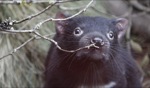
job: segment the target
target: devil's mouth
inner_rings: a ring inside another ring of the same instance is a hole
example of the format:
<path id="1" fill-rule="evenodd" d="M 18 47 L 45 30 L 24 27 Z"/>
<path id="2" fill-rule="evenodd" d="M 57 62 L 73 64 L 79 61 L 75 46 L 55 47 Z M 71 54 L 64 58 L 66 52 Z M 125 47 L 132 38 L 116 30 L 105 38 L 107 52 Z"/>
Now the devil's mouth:
<path id="1" fill-rule="evenodd" d="M 92 46 L 92 47 L 87 48 L 83 49 L 83 51 L 92 52 L 101 52 L 103 50 L 101 48 L 97 48 Z"/>
<path id="2" fill-rule="evenodd" d="M 82 50 L 77 52 L 77 54 L 80 58 L 80 56 L 85 56 L 93 58 L 96 56 L 97 57 L 101 57 L 101 56 L 103 52 L 104 51 L 100 48 L 91 47 L 89 48 L 82 49 Z"/>

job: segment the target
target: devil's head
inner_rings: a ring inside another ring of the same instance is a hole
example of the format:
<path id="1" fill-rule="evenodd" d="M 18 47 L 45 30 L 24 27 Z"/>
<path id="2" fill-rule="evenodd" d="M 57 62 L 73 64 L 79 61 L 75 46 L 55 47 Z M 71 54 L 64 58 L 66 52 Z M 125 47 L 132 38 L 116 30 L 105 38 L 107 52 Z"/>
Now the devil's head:
<path id="1" fill-rule="evenodd" d="M 127 28 L 128 22 L 125 18 L 120 18 L 112 19 L 100 17 L 91 17 L 85 16 L 83 17 L 75 17 L 68 20 L 64 20 L 56 21 L 56 34 L 57 38 L 56 41 L 59 40 L 58 43 L 63 49 L 70 50 L 75 50 L 79 48 L 87 46 L 91 44 L 94 44 L 94 46 L 84 49 L 77 51 L 76 54 L 77 57 L 85 57 L 90 59 L 97 60 L 103 59 L 108 60 L 111 55 L 114 50 L 115 52 L 115 48 L 120 47 L 119 42 L 122 38 L 122 37 L 125 33 Z M 56 17 L 56 18 L 63 19 L 69 17 L 61 13 L 58 13 Z"/>

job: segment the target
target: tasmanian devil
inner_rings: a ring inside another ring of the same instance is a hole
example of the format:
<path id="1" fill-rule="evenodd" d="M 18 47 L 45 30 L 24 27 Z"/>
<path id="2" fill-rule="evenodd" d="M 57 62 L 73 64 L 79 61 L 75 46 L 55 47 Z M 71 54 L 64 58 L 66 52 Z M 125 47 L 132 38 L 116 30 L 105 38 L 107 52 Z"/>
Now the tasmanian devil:
<path id="1" fill-rule="evenodd" d="M 62 49 L 69 50 L 75 50 L 92 44 L 94 45 L 88 48 L 85 48 L 75 52 L 66 52 L 59 49 L 57 47 L 55 44 L 51 44 L 50 50 L 49 50 L 45 65 L 46 70 L 45 73 L 45 88 L 141 88 L 141 80 L 140 82 L 141 77 L 139 74 L 139 70 L 135 62 L 128 49 L 124 47 L 122 43 L 121 42 L 126 31 L 128 26 L 128 20 L 124 18 L 115 18 L 113 19 L 101 17 L 77 16 L 79 17 L 75 17 L 68 20 L 64 20 L 56 21 L 56 33 L 54 37 L 54 39 Z M 62 18 L 62 19 L 67 17 L 66 15 L 62 13 L 58 13 L 55 18 Z"/>

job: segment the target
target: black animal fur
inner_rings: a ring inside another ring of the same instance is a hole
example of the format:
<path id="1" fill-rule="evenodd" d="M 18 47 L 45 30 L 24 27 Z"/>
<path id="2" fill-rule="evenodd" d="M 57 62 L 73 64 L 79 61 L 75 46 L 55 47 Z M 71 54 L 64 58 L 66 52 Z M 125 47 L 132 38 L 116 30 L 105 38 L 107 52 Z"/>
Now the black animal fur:
<path id="1" fill-rule="evenodd" d="M 111 19 L 100 17 L 88 17 L 82 16 L 84 17 L 77 17 L 64 21 L 57 21 L 56 24 L 56 35 L 54 36 L 54 40 L 58 42 L 58 45 L 64 49 L 69 50 L 74 50 L 85 46 L 90 44 L 92 39 L 96 37 L 97 38 L 101 38 L 104 42 L 104 46 L 98 45 L 101 49 L 97 49 L 93 47 L 89 49 L 85 49 L 72 53 L 65 52 L 60 50 L 53 44 L 52 44 L 48 53 L 48 54 L 45 65 L 46 70 L 45 73 L 45 78 L 46 82 L 45 84 L 45 88 L 79 88 L 82 86 L 87 86 L 82 88 L 97 88 L 101 87 L 98 85 L 103 85 L 107 84 L 112 81 L 116 83 L 116 85 L 112 88 L 141 88 L 141 84 L 140 80 L 139 71 L 133 58 L 126 48 L 123 48 L 122 44 L 120 42 L 127 28 L 127 20 L 122 18 L 115 19 Z M 74 34 L 74 30 L 75 31 L 77 27 L 81 29 L 80 31 L 84 31 L 82 32 L 84 33 L 78 36 Z M 114 37 L 111 41 L 108 37 L 108 33 L 112 30 Z M 67 17 L 63 14 L 59 13 L 56 18 L 63 18 Z"/>

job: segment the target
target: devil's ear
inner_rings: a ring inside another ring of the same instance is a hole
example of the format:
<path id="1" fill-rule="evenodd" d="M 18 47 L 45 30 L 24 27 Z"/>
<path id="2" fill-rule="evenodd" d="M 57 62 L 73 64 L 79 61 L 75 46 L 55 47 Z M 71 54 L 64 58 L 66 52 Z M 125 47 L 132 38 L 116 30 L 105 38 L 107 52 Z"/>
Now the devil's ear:
<path id="1" fill-rule="evenodd" d="M 128 24 L 128 20 L 124 18 L 117 18 L 115 21 L 115 26 L 118 31 L 118 36 L 119 40 L 123 35 L 124 37 L 126 31 L 127 30 L 129 25 Z"/>
<path id="2" fill-rule="evenodd" d="M 67 17 L 64 13 L 60 12 L 59 11 L 56 15 L 55 19 L 61 19 L 55 22 L 56 28 L 56 32 L 60 34 L 63 34 L 65 29 L 66 24 L 67 26 L 67 21 L 65 20 L 60 20 L 63 19 L 67 18 Z"/>

